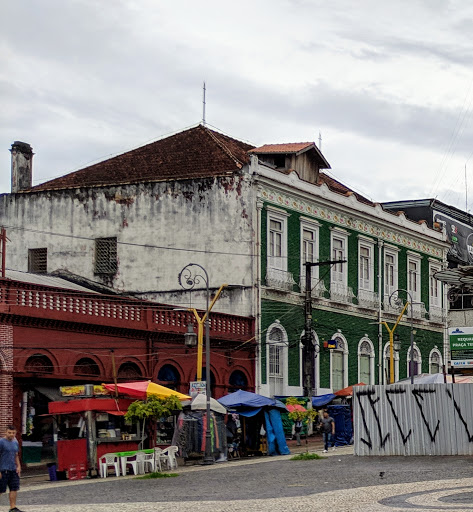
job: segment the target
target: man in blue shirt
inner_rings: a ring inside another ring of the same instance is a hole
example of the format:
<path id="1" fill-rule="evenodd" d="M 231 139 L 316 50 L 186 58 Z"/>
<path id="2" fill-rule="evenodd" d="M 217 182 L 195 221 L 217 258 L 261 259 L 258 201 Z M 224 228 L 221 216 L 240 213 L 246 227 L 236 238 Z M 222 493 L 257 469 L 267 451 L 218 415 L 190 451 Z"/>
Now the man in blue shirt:
<path id="1" fill-rule="evenodd" d="M 4 437 L 0 439 L 0 494 L 5 493 L 8 486 L 9 490 L 10 512 L 21 512 L 16 506 L 17 493 L 20 486 L 20 482 L 21 466 L 19 458 L 19 445 L 16 439 L 16 428 L 12 425 L 8 425 Z"/>

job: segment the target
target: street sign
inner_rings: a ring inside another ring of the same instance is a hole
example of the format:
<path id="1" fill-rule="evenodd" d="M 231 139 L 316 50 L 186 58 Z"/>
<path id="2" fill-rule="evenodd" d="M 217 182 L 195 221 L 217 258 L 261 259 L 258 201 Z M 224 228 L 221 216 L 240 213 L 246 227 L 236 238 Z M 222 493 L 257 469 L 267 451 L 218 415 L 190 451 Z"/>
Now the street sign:
<path id="1" fill-rule="evenodd" d="M 327 348 L 330 349 L 337 349 L 337 340 L 331 340 L 327 342 Z"/>
<path id="2" fill-rule="evenodd" d="M 473 327 L 455 327 L 453 328 L 449 328 L 449 333 L 451 356 L 451 365 L 457 367 L 473 367 Z"/>
<path id="3" fill-rule="evenodd" d="M 206 381 L 192 381 L 194 382 L 190 382 L 189 395 L 194 398 L 197 394 L 201 394 L 206 395 Z"/>

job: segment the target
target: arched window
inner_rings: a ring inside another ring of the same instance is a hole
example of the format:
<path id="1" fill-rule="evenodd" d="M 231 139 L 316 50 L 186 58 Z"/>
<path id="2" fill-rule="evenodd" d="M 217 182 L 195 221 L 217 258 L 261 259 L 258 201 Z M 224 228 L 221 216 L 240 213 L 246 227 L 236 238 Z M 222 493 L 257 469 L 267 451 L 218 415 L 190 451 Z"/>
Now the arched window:
<path id="1" fill-rule="evenodd" d="M 413 354 L 412 369 L 411 366 L 411 351 L 410 346 L 407 355 L 407 376 L 409 377 L 412 375 L 419 375 L 422 371 L 422 362 L 420 350 L 414 342 L 413 349 Z"/>
<path id="2" fill-rule="evenodd" d="M 374 369 L 375 353 L 373 344 L 369 338 L 365 334 L 365 337 L 360 340 L 358 347 L 358 382 L 362 382 L 366 384 L 374 384 Z"/>
<path id="3" fill-rule="evenodd" d="M 267 335 L 267 350 L 268 372 L 269 390 L 270 396 L 279 396 L 284 395 L 285 383 L 287 378 L 285 368 L 286 370 L 287 334 L 278 321 L 268 328 Z"/>
<path id="4" fill-rule="evenodd" d="M 336 391 L 348 386 L 348 344 L 344 336 L 339 331 L 332 336 L 332 340 L 337 340 L 337 349 L 330 349 L 330 384 L 332 391 Z"/>
<path id="5" fill-rule="evenodd" d="M 77 361 L 74 367 L 74 374 L 78 375 L 93 376 L 100 376 L 100 370 L 98 365 L 93 359 L 89 358 L 82 358 Z"/>
<path id="6" fill-rule="evenodd" d="M 389 342 L 385 344 L 383 354 L 383 384 L 390 384 L 390 344 Z M 397 351 L 393 351 L 394 371 L 394 380 L 396 383 L 399 379 L 399 354 Z"/>
<path id="7" fill-rule="evenodd" d="M 25 372 L 42 373 L 52 373 L 54 369 L 53 363 L 51 361 L 47 356 L 40 354 L 36 354 L 28 358 L 25 365 Z"/>
<path id="8" fill-rule="evenodd" d="M 229 392 L 234 392 L 240 389 L 245 390 L 247 389 L 248 383 L 247 379 L 244 373 L 239 370 L 234 370 L 230 376 L 229 381 Z"/>
<path id="9" fill-rule="evenodd" d="M 119 367 L 118 374 L 118 378 L 122 379 L 133 380 L 138 379 L 143 376 L 139 367 L 136 363 L 132 362 L 125 362 Z"/>
<path id="10" fill-rule="evenodd" d="M 440 352 L 437 347 L 434 347 L 430 353 L 429 358 L 429 372 L 430 374 L 441 373 L 442 371 L 442 357 Z"/>
<path id="11" fill-rule="evenodd" d="M 169 388 L 177 391 L 180 381 L 180 376 L 178 371 L 173 365 L 167 364 L 161 367 L 158 373 L 157 378 L 158 382 L 163 385 Z"/>

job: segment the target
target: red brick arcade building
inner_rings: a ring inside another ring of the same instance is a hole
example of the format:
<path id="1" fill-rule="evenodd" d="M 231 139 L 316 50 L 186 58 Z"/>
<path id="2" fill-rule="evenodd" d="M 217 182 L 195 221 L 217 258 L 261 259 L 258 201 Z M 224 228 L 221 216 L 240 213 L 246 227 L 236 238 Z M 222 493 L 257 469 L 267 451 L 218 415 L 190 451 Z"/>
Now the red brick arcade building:
<path id="1" fill-rule="evenodd" d="M 47 402 L 59 397 L 59 387 L 76 384 L 113 382 L 114 371 L 119 381 L 148 379 L 188 394 L 190 381 L 196 380 L 197 348 L 187 348 L 184 343 L 184 336 L 189 322 L 193 322 L 197 333 L 193 314 L 168 306 L 126 298 L 0 278 L 0 432 L 12 421 L 24 435 L 31 427 L 40 428 L 42 414 L 47 413 Z M 212 312 L 210 316 L 211 366 L 212 395 L 218 398 L 237 388 L 254 390 L 254 366 L 255 352 L 253 319 Z M 203 373 L 205 377 L 205 353 Z"/>

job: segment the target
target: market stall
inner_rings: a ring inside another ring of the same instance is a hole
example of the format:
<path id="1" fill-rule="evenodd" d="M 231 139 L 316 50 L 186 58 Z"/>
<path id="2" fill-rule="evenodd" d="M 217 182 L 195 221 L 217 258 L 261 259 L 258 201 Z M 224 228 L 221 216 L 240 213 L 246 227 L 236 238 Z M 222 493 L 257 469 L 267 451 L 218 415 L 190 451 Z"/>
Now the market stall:
<path id="1" fill-rule="evenodd" d="M 282 402 L 257 394 L 241 390 L 234 392 L 217 400 L 228 409 L 238 414 L 238 419 L 240 423 L 241 432 L 240 449 L 244 455 L 263 454 L 273 455 L 284 454 L 289 454 L 290 452 L 287 446 L 282 423 L 280 411 L 288 411 Z"/>
<path id="2" fill-rule="evenodd" d="M 207 421 L 206 408 L 206 395 L 198 394 L 190 401 L 182 402 L 183 408 L 178 417 L 172 441 L 172 445 L 178 446 L 180 455 L 187 461 L 194 459 L 200 459 L 204 456 L 205 450 Z M 212 454 L 215 459 L 225 460 L 227 447 L 226 442 L 226 430 L 224 418 L 227 412 L 226 408 L 214 399 L 210 398 L 211 418 L 211 430 Z"/>
<path id="3" fill-rule="evenodd" d="M 134 400 L 126 399 L 107 398 L 81 398 L 49 403 L 49 413 L 56 418 L 57 471 L 69 471 L 71 467 L 85 467 L 87 471 L 93 473 L 97 471 L 98 460 L 104 453 L 136 450 L 141 439 L 139 426 L 127 425 L 124 420 L 124 416 L 129 406 Z"/>

